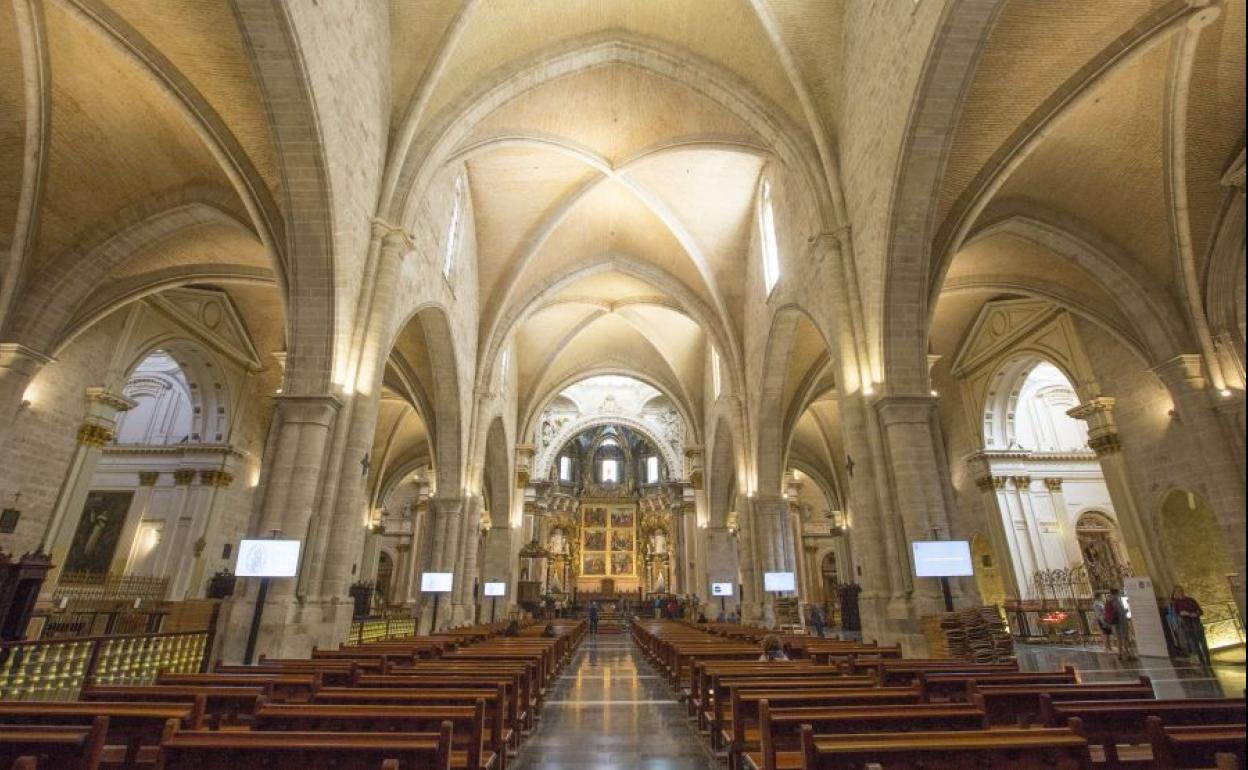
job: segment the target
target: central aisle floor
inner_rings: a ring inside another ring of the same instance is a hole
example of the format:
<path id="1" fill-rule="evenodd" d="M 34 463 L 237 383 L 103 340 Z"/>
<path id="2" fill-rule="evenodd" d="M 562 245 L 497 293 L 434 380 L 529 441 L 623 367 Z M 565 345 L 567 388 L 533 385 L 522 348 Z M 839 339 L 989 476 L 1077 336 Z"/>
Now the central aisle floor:
<path id="1" fill-rule="evenodd" d="M 525 741 L 513 770 L 562 770 L 574 768 L 661 770 L 719 770 L 719 765 L 707 754 L 686 717 L 685 704 L 680 704 L 632 643 L 627 632 L 587 637 L 547 698 L 536 732 Z"/>

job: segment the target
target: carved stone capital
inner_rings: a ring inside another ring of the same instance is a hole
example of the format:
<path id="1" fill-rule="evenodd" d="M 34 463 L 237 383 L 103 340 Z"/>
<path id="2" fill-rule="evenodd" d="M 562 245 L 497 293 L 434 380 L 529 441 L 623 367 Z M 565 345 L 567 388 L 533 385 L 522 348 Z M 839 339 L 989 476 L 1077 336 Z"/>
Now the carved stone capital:
<path id="1" fill-rule="evenodd" d="M 128 411 L 136 406 L 138 402 L 119 394 L 113 393 L 102 387 L 90 387 L 85 390 L 88 403 L 101 405 L 118 412 Z"/>
<path id="2" fill-rule="evenodd" d="M 1056 492 L 1061 490 L 1063 486 L 1063 479 L 1060 477 L 1046 477 L 1044 480 L 1045 485 L 1050 492 Z"/>
<path id="3" fill-rule="evenodd" d="M 1004 488 L 1007 478 L 1003 476 L 983 475 L 976 479 L 976 484 L 982 491 L 996 491 Z"/>
<path id="4" fill-rule="evenodd" d="M 234 480 L 234 475 L 228 471 L 220 470 L 205 470 L 200 472 L 200 481 L 202 485 L 223 488 L 229 487 Z"/>
<path id="5" fill-rule="evenodd" d="M 115 435 L 113 430 L 104 426 L 92 423 L 86 423 L 80 426 L 77 435 L 77 440 L 79 444 L 87 447 L 98 449 L 102 449 L 104 445 L 112 441 Z"/>
<path id="6" fill-rule="evenodd" d="M 43 366 L 54 361 L 52 357 L 18 343 L 7 342 L 0 344 L 0 367 L 19 371 L 28 376 L 32 376 Z"/>
<path id="7" fill-rule="evenodd" d="M 1011 477 L 1016 487 L 1021 490 L 1029 489 L 1032 481 L 1032 477 L 1025 475 L 1018 475 Z"/>
<path id="8" fill-rule="evenodd" d="M 158 481 L 160 475 L 160 471 L 138 471 L 139 485 L 148 487 L 155 486 Z"/>
<path id="9" fill-rule="evenodd" d="M 1067 415 L 1075 419 L 1088 420 L 1094 416 L 1112 412 L 1116 402 L 1115 398 L 1104 396 L 1100 396 L 1094 398 L 1067 411 Z"/>
<path id="10" fill-rule="evenodd" d="M 189 486 L 194 480 L 196 473 L 195 469 L 178 469 L 173 472 L 174 483 L 179 486 Z"/>
<path id="11" fill-rule="evenodd" d="M 1116 454 L 1121 451 L 1121 443 L 1117 432 L 1107 432 L 1089 439 L 1089 447 L 1094 451 L 1098 458 L 1110 455 Z"/>
<path id="12" fill-rule="evenodd" d="M 381 240 L 383 249 L 396 250 L 403 253 L 414 250 L 414 243 L 411 235 L 401 228 L 379 218 L 374 218 L 371 222 L 373 235 Z"/>

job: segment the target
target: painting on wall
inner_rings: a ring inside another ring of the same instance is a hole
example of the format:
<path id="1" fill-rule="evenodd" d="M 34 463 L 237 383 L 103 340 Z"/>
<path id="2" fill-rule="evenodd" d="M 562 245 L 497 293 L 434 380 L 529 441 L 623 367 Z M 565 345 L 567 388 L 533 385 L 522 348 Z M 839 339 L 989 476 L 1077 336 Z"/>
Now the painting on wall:
<path id="1" fill-rule="evenodd" d="M 64 564 L 64 571 L 97 574 L 108 574 L 133 496 L 133 491 L 90 491 L 87 497 L 80 520 Z"/>
<path id="2" fill-rule="evenodd" d="M 584 514 L 584 521 L 583 526 L 587 528 L 605 528 L 607 525 L 607 510 L 604 508 L 586 508 Z"/>
<path id="3" fill-rule="evenodd" d="M 628 530 L 613 530 L 611 534 L 611 550 L 616 551 L 626 551 L 631 552 L 633 549 L 633 533 Z"/>
<path id="4" fill-rule="evenodd" d="M 607 550 L 606 543 L 606 530 L 587 530 L 585 534 L 584 547 L 584 551 L 603 551 Z"/>
<path id="5" fill-rule="evenodd" d="M 601 576 L 606 574 L 606 561 L 604 556 L 600 554 L 594 555 L 586 555 L 583 560 L 583 567 L 582 574 L 589 576 Z"/>
<path id="6" fill-rule="evenodd" d="M 634 564 L 633 555 L 630 551 L 629 553 L 613 553 L 611 559 L 611 575 L 632 575 Z"/>
<path id="7" fill-rule="evenodd" d="M 634 524 L 634 511 L 631 509 L 616 509 L 611 512 L 611 528 L 632 528 Z"/>

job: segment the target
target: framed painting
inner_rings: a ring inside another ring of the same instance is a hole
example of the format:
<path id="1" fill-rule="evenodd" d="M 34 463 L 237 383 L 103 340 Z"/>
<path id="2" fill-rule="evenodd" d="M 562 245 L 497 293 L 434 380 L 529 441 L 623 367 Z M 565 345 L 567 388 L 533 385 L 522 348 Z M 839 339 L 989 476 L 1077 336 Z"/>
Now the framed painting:
<path id="1" fill-rule="evenodd" d="M 598 554 L 584 555 L 582 574 L 589 576 L 602 576 L 606 574 L 606 560 L 604 555 Z"/>
<path id="2" fill-rule="evenodd" d="M 133 496 L 133 491 L 90 491 L 85 502 L 81 517 L 64 564 L 64 571 L 97 574 L 105 574 L 109 572 Z"/>
<path id="3" fill-rule="evenodd" d="M 585 530 L 583 551 L 606 551 L 607 547 L 606 530 Z"/>
<path id="4" fill-rule="evenodd" d="M 634 570 L 634 562 L 633 555 L 630 551 L 629 553 L 613 553 L 611 557 L 611 575 L 632 575 Z"/>
<path id="5" fill-rule="evenodd" d="M 584 512 L 584 519 L 583 526 L 587 528 L 605 528 L 607 525 L 607 510 L 604 508 L 587 508 Z"/>

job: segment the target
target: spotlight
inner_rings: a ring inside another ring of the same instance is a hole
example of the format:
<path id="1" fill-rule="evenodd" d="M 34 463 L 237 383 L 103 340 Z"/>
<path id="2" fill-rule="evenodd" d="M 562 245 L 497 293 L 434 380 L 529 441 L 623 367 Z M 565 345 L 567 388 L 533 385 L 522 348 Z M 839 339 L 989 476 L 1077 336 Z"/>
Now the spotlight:
<path id="1" fill-rule="evenodd" d="M 1224 388 L 1219 391 L 1221 396 L 1224 398 L 1230 398 L 1233 394 L 1232 389 Z"/>

